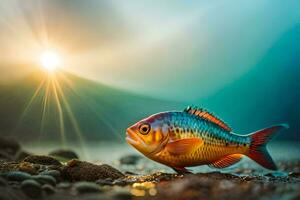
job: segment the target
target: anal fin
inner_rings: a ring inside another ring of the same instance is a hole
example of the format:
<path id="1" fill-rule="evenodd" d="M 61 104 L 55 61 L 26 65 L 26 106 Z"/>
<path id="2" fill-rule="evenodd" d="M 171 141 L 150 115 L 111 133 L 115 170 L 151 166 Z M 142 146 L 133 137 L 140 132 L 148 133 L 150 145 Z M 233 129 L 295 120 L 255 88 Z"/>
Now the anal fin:
<path id="1" fill-rule="evenodd" d="M 243 155 L 241 154 L 231 154 L 233 155 L 229 155 L 225 157 L 210 164 L 209 165 L 210 167 L 221 168 L 225 168 L 237 163 L 238 162 L 242 159 Z"/>

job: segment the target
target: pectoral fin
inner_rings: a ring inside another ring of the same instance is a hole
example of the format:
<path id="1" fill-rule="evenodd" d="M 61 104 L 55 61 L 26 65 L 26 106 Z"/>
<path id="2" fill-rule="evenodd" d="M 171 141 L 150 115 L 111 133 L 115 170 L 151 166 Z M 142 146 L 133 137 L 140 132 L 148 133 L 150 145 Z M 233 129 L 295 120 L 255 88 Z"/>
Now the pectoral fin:
<path id="1" fill-rule="evenodd" d="M 209 166 L 211 167 L 220 168 L 225 168 L 230 166 L 238 162 L 242 159 L 243 155 L 241 154 L 234 154 L 227 156 L 210 164 Z"/>
<path id="2" fill-rule="evenodd" d="M 172 154 L 178 155 L 180 154 L 184 154 L 188 153 L 192 151 L 196 148 L 197 148 L 203 144 L 203 140 L 199 138 L 184 138 L 186 139 L 181 139 L 171 142 L 166 145 L 167 150 Z"/>

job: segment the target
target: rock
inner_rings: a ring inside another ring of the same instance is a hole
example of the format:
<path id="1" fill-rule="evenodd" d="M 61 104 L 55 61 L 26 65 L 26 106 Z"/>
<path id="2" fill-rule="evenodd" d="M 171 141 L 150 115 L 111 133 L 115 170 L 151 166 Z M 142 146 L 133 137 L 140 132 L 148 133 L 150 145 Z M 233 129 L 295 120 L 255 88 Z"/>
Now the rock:
<path id="1" fill-rule="evenodd" d="M 54 157 L 60 160 L 60 159 L 64 160 L 79 159 L 79 157 L 74 151 L 70 150 L 59 149 L 61 150 L 56 150 L 49 153 L 49 155 Z"/>
<path id="2" fill-rule="evenodd" d="M 30 174 L 37 174 L 38 170 L 39 170 L 39 166 L 28 162 L 22 162 L 18 164 L 18 170 L 29 173 Z"/>
<path id="3" fill-rule="evenodd" d="M 20 144 L 12 138 L 8 137 L 0 137 L 0 150 L 1 152 L 5 152 L 10 155 L 14 156 L 20 149 Z"/>
<path id="4" fill-rule="evenodd" d="M 299 178 L 300 177 L 300 173 L 298 172 L 290 172 L 289 175 L 291 177 Z"/>
<path id="5" fill-rule="evenodd" d="M 62 189 L 69 189 L 71 186 L 72 185 L 68 182 L 63 182 L 59 183 L 56 187 Z"/>
<path id="6" fill-rule="evenodd" d="M 110 178 L 106 179 L 100 179 L 96 181 L 96 184 L 103 185 L 107 185 L 111 186 L 114 185 L 113 180 Z"/>
<path id="7" fill-rule="evenodd" d="M 78 193 L 82 194 L 89 193 L 101 192 L 100 188 L 96 183 L 88 182 L 78 182 L 74 184 L 74 188 L 78 191 Z"/>
<path id="8" fill-rule="evenodd" d="M 24 159 L 23 162 L 27 162 L 36 164 L 45 165 L 53 165 L 60 166 L 62 165 L 59 161 L 52 157 L 48 156 L 36 155 L 31 155 L 33 156 L 29 156 Z"/>
<path id="9" fill-rule="evenodd" d="M 24 181 L 23 181 L 21 185 L 21 189 L 23 192 L 23 193 L 32 198 L 37 198 L 41 196 L 41 191 L 42 193 L 41 186 L 37 181 L 33 180 L 26 180 Z"/>
<path id="10" fill-rule="evenodd" d="M 284 177 L 288 176 L 288 173 L 286 172 L 274 171 L 276 172 L 273 172 L 265 174 L 265 176 L 270 177 Z"/>
<path id="11" fill-rule="evenodd" d="M 46 194 L 51 195 L 55 193 L 55 190 L 53 186 L 48 184 L 46 184 L 42 186 L 43 192 L 44 190 Z"/>
<path id="12" fill-rule="evenodd" d="M 37 172 L 40 170 L 40 165 L 33 164 L 28 162 L 22 162 L 18 163 L 14 162 L 9 162 L 1 163 L 0 161 L 0 173 L 4 173 L 12 171 L 19 171 L 26 172 L 33 175 L 38 173 Z"/>
<path id="13" fill-rule="evenodd" d="M 125 171 L 124 174 L 127 175 L 137 175 L 139 174 L 129 171 Z"/>
<path id="14" fill-rule="evenodd" d="M 54 177 L 58 182 L 61 178 L 61 174 L 60 171 L 56 170 L 46 170 L 42 172 L 41 171 L 40 175 L 48 175 Z"/>
<path id="15" fill-rule="evenodd" d="M 10 181 L 21 181 L 19 182 L 29 179 L 31 179 L 32 176 L 28 173 L 19 171 L 11 171 L 13 172 L 9 172 L 6 174 L 6 178 Z"/>
<path id="16" fill-rule="evenodd" d="M 67 166 L 63 167 L 62 170 L 62 176 L 67 179 L 73 181 L 95 181 L 99 179 L 104 179 L 109 178 L 116 179 L 124 177 L 125 176 L 121 172 L 114 168 L 110 166 L 105 164 L 101 165 L 97 165 L 90 163 L 76 160 L 72 160 L 67 163 Z"/>
<path id="17" fill-rule="evenodd" d="M 22 150 L 18 152 L 15 156 L 14 160 L 17 161 L 22 161 L 23 160 L 27 157 L 33 155 L 25 151 L 22 151 Z"/>
<path id="18" fill-rule="evenodd" d="M 51 184 L 49 185 L 55 186 L 56 184 L 56 179 L 53 177 L 49 175 L 34 175 L 36 176 L 32 176 L 34 180 L 35 180 L 41 184 L 42 185 L 47 184 Z"/>
<path id="19" fill-rule="evenodd" d="M 124 191 L 120 191 L 122 192 L 118 192 L 113 195 L 113 199 L 118 200 L 128 200 L 133 199 L 133 198 L 132 194 L 127 191 L 126 192 Z"/>
<path id="20" fill-rule="evenodd" d="M 1 177 L 0 178 L 0 187 L 3 187 L 7 185 L 7 183 L 5 179 Z"/>
<path id="21" fill-rule="evenodd" d="M 136 165 L 137 163 L 142 157 L 138 155 L 128 155 L 121 157 L 119 161 L 120 161 L 120 164 L 125 165 Z"/>
<path id="22" fill-rule="evenodd" d="M 121 179 L 122 180 L 119 179 L 117 179 L 113 181 L 113 185 L 123 186 L 127 185 L 127 182 L 126 181 Z"/>

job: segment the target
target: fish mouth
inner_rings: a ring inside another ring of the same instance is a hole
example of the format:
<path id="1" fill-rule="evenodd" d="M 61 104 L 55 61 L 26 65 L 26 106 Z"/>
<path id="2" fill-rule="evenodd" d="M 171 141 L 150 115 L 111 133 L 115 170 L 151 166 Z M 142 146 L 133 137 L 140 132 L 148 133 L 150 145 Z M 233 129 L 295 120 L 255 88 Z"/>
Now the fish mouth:
<path id="1" fill-rule="evenodd" d="M 130 129 L 127 129 L 126 134 L 126 139 L 127 143 L 131 144 L 131 145 L 135 146 L 139 144 L 141 139 L 136 135 L 138 134 L 134 134 L 136 133 Z"/>

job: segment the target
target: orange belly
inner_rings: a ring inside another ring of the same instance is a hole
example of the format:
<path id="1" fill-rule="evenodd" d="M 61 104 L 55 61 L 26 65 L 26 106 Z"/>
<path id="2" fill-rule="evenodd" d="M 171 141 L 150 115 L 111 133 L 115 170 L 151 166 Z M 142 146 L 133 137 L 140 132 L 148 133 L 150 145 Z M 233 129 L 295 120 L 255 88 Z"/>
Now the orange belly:
<path id="1" fill-rule="evenodd" d="M 244 154 L 248 151 L 247 147 L 233 145 L 231 146 L 226 146 L 208 145 L 206 144 L 194 150 L 187 154 L 185 154 L 175 155 L 170 153 L 165 149 L 157 155 L 148 158 L 171 167 L 187 167 L 203 165 L 209 164 L 218 160 L 228 155 L 235 154 Z"/>

